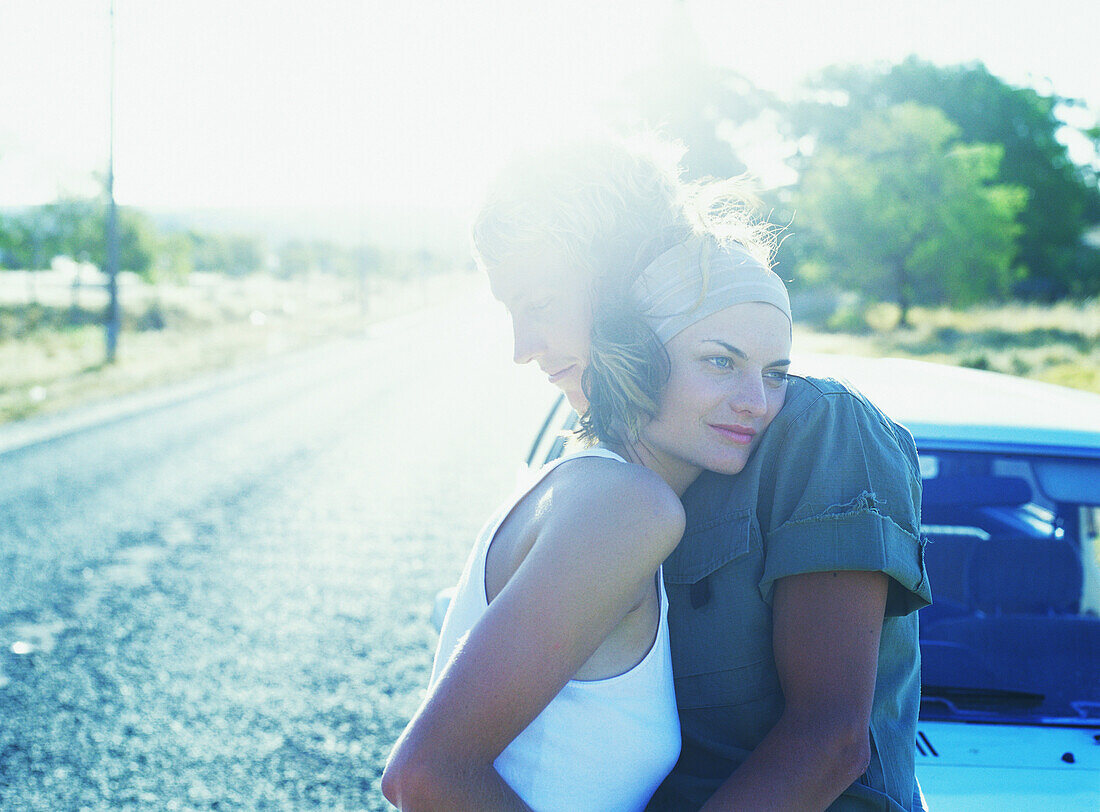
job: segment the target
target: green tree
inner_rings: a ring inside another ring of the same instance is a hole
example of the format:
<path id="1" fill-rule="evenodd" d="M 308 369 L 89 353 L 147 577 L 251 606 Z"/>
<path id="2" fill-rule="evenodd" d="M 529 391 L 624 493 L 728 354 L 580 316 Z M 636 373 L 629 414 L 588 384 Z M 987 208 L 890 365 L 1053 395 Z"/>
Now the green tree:
<path id="1" fill-rule="evenodd" d="M 192 266 L 196 271 L 210 273 L 222 273 L 233 276 L 244 276 L 264 269 L 266 252 L 263 244 L 258 238 L 246 235 L 207 234 L 189 230 L 185 235 L 191 246 L 190 255 Z"/>
<path id="2" fill-rule="evenodd" d="M 258 238 L 246 235 L 231 235 L 222 238 L 225 246 L 226 254 L 226 263 L 223 269 L 225 273 L 235 276 L 243 276 L 263 270 L 265 265 L 266 252 L 263 244 Z"/>
<path id="3" fill-rule="evenodd" d="M 106 205 L 100 200 L 82 198 L 63 198 L 51 203 L 30 208 L 14 218 L 7 231 L 10 241 L 3 246 L 12 265 L 29 269 L 47 269 L 55 256 L 64 255 L 80 261 L 89 261 L 103 269 L 106 261 Z M 153 223 L 146 215 L 134 209 L 122 208 L 118 213 L 120 269 L 147 276 L 152 269 L 160 238 Z"/>
<path id="4" fill-rule="evenodd" d="M 226 253 L 222 241 L 216 236 L 189 230 L 184 234 L 190 245 L 190 251 L 192 266 L 195 271 L 207 273 L 221 272 L 226 265 Z"/>
<path id="5" fill-rule="evenodd" d="M 154 280 L 170 279 L 181 280 L 186 278 L 194 268 L 194 244 L 187 233 L 177 232 L 163 236 L 159 241 L 157 255 L 153 265 L 152 276 Z"/>
<path id="6" fill-rule="evenodd" d="M 62 252 L 74 258 L 89 261 L 103 270 L 106 266 L 107 253 L 106 246 L 107 208 L 100 200 L 79 201 L 66 211 L 63 231 Z M 120 271 L 128 271 L 148 278 L 152 273 L 158 250 L 160 236 L 151 220 L 140 211 L 127 207 L 118 207 L 117 220 Z"/>
<path id="7" fill-rule="evenodd" d="M 24 269 L 32 267 L 29 261 L 30 253 L 28 246 L 28 233 L 22 218 L 13 214 L 0 218 L 0 267 L 11 269 Z"/>
<path id="8" fill-rule="evenodd" d="M 1095 167 L 1075 165 L 1058 133 L 1066 126 L 1058 116 L 1061 109 L 1082 103 L 1055 95 L 1043 95 L 1033 89 L 1012 87 L 980 64 L 941 67 L 912 57 L 885 70 L 865 67 L 832 67 L 808 84 L 804 99 L 790 108 L 789 119 L 793 137 L 810 137 L 815 149 L 826 147 L 841 148 L 867 115 L 907 101 L 940 109 L 958 128 L 953 140 L 962 143 L 1000 144 L 1004 154 L 995 180 L 1000 183 L 1023 187 L 1029 196 L 1020 217 L 1019 262 L 1027 268 L 1029 279 L 1016 280 L 1018 292 L 1039 296 L 1086 295 L 1100 292 L 1100 263 L 1082 247 L 1082 235 L 1100 220 L 1100 194 Z M 1100 149 L 1100 128 L 1077 130 Z"/>
<path id="9" fill-rule="evenodd" d="M 1015 219 L 1027 201 L 1026 190 L 994 182 L 1002 154 L 999 145 L 957 144 L 958 129 L 937 109 L 907 102 L 866 116 L 839 148 L 824 146 L 817 150 L 806 166 L 795 201 L 797 222 L 809 233 L 810 252 L 838 284 L 858 290 L 868 298 L 898 302 L 904 323 L 911 304 L 968 304 L 1007 294 L 1016 276 L 1014 264 L 1020 228 Z"/>
<path id="10" fill-rule="evenodd" d="M 355 271 L 357 260 L 354 252 L 337 244 L 322 240 L 290 240 L 282 245 L 278 252 L 279 274 L 287 278 L 317 272 L 335 276 L 349 276 Z"/>
<path id="11" fill-rule="evenodd" d="M 51 261 L 55 256 L 68 253 L 67 249 L 79 219 L 76 215 L 76 201 L 65 200 L 46 205 L 31 207 L 10 218 L 6 246 L 11 267 L 32 270 L 49 269 Z"/>
<path id="12" fill-rule="evenodd" d="M 284 278 L 303 277 L 315 269 L 315 258 L 309 242 L 301 240 L 290 240 L 278 249 L 278 274 Z"/>

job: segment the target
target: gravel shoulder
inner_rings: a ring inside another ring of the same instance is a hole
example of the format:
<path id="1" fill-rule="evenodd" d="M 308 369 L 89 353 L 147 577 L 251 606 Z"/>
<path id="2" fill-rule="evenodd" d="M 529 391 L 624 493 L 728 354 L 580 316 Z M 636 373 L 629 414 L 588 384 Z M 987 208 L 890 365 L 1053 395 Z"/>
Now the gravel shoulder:
<path id="1" fill-rule="evenodd" d="M 434 592 L 455 582 L 478 526 L 509 487 L 552 393 L 538 376 L 516 371 L 507 354 L 507 327 L 486 301 L 378 325 L 370 336 L 345 341 L 318 360 L 303 355 L 256 377 L 183 402 L 0 454 L 0 556 L 8 566 L 0 581 L 0 804 L 2 810 L 387 809 L 377 785 L 388 750 L 423 695 L 436 638 L 428 619 Z"/>

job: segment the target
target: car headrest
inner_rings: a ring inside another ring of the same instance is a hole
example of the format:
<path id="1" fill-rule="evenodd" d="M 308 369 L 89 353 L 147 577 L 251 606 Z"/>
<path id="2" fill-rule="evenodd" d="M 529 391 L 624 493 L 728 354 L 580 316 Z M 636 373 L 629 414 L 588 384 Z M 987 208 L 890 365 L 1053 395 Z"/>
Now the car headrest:
<path id="1" fill-rule="evenodd" d="M 922 502 L 925 506 L 968 507 L 1018 506 L 1028 503 L 1031 498 L 1031 489 L 1027 481 L 1019 477 L 991 476 L 947 476 L 927 479 L 923 480 L 923 493 Z"/>
<path id="2" fill-rule="evenodd" d="M 1080 602 L 1083 580 L 1082 566 L 1075 546 L 1066 539 L 1042 538 L 992 538 L 975 545 L 967 567 L 971 608 L 988 613 L 1018 613 L 1039 614 L 1076 612 Z"/>

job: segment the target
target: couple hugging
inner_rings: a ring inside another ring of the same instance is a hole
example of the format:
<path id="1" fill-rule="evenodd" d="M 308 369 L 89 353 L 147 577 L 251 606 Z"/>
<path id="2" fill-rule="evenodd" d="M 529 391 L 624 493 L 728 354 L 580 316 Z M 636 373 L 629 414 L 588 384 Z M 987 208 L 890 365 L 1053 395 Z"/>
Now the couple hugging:
<path id="1" fill-rule="evenodd" d="M 497 179 L 472 229 L 476 257 L 513 321 L 515 362 L 538 364 L 581 416 L 571 452 L 544 467 L 492 516 L 476 541 L 443 626 L 427 697 L 394 747 L 383 777 L 383 792 L 399 809 L 539 810 L 907 810 L 923 808 L 914 774 L 914 744 L 920 689 L 917 610 L 930 602 L 919 530 L 921 483 L 912 437 L 860 396 L 834 381 L 790 376 L 791 313 L 785 284 L 769 268 L 766 234 L 746 221 L 728 183 L 687 185 L 676 170 L 639 149 L 616 143 L 586 143 L 553 149 L 515 161 Z"/>

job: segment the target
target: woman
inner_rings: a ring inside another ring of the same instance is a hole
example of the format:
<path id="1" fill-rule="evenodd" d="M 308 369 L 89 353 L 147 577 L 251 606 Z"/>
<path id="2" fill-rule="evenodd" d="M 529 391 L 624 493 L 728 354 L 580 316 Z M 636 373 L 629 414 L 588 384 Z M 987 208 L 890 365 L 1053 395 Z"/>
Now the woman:
<path id="1" fill-rule="evenodd" d="M 478 246 L 495 294 L 513 316 L 517 361 L 537 360 L 583 411 L 581 437 L 601 444 L 570 455 L 545 469 L 494 515 L 474 547 L 443 628 L 428 696 L 395 747 L 382 782 L 387 797 L 401 808 L 641 810 L 676 759 L 680 740 L 669 658 L 661 561 L 675 548 L 684 526 L 679 496 L 705 467 L 731 474 L 739 471 L 782 404 L 790 344 L 790 308 L 782 281 L 743 248 L 692 224 L 674 178 L 651 164 L 641 173 L 638 165 L 621 167 L 639 199 L 667 220 L 664 236 L 691 250 L 698 262 L 674 278 L 649 278 L 644 271 L 611 279 L 595 267 L 551 251 L 512 249 L 499 262 L 486 259 L 489 245 L 482 232 Z M 550 319 L 565 327 L 566 339 L 548 356 L 527 326 Z M 601 212 L 572 212 L 579 229 L 626 235 L 599 222 Z M 642 296 L 650 313 L 640 314 L 633 297 Z M 623 183 L 603 190 L 620 195 Z"/>

